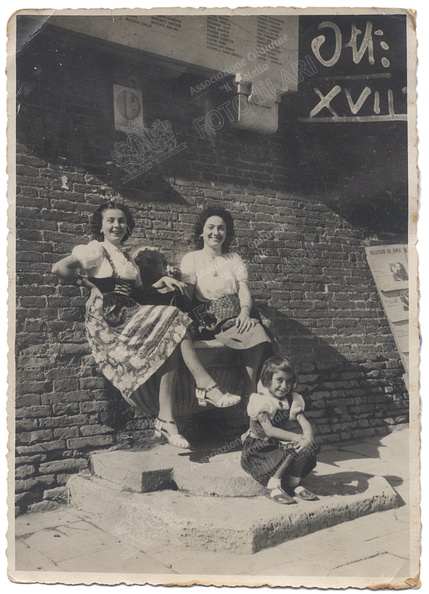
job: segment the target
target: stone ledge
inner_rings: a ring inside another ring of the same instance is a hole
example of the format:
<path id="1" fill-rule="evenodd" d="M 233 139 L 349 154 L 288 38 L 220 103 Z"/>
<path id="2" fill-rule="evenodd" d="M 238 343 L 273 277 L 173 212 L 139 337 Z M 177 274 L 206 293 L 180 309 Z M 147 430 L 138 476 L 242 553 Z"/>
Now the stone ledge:
<path id="1" fill-rule="evenodd" d="M 124 490 L 121 485 L 93 476 L 73 475 L 68 483 L 73 503 L 81 510 L 90 515 L 93 523 L 121 540 L 143 551 L 173 543 L 183 547 L 248 554 L 256 552 L 319 530 L 369 514 L 398 507 L 400 499 L 388 482 L 382 477 L 368 476 L 364 490 L 349 495 L 321 496 L 318 502 L 300 502 L 296 505 L 281 506 L 262 496 L 249 498 L 239 497 L 213 497 L 195 496 L 171 490 L 155 493 L 137 493 Z"/>

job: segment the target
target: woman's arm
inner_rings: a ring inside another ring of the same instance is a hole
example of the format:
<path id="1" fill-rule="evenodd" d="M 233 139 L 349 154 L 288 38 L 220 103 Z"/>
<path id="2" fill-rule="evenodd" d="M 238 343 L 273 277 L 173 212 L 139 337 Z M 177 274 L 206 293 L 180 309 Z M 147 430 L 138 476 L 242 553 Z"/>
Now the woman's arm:
<path id="1" fill-rule="evenodd" d="M 79 276 L 76 269 L 82 267 L 79 261 L 74 255 L 70 255 L 53 264 L 52 269 L 52 273 L 60 277 L 62 280 L 67 281 L 71 284 L 75 284 L 75 283 Z"/>
<path id="2" fill-rule="evenodd" d="M 192 251 L 183 257 L 180 265 L 180 269 L 181 277 L 186 286 L 185 293 L 192 303 L 193 300 L 197 279 L 195 267 L 195 255 Z"/>
<path id="3" fill-rule="evenodd" d="M 192 304 L 195 290 L 195 285 L 187 283 L 185 283 L 185 293 L 186 295 L 189 299 Z"/>
<path id="4" fill-rule="evenodd" d="M 158 290 L 166 289 L 170 291 L 177 289 L 179 290 L 181 294 L 185 294 L 186 284 L 171 277 L 167 276 L 164 276 L 154 283 L 153 283 L 152 287 Z"/>
<path id="5" fill-rule="evenodd" d="M 84 286 L 89 289 L 93 289 L 96 288 L 94 284 L 90 282 L 87 278 L 78 274 L 77 269 L 81 268 L 81 263 L 75 256 L 70 255 L 53 264 L 51 272 L 56 275 L 67 284 L 76 285 L 80 279 L 79 285 Z"/>
<path id="6" fill-rule="evenodd" d="M 240 313 L 236 319 L 236 325 L 240 334 L 250 329 L 255 325 L 255 321 L 250 317 L 250 313 L 252 308 L 252 298 L 250 290 L 247 281 L 242 280 L 238 282 L 238 295 L 241 309 Z"/>

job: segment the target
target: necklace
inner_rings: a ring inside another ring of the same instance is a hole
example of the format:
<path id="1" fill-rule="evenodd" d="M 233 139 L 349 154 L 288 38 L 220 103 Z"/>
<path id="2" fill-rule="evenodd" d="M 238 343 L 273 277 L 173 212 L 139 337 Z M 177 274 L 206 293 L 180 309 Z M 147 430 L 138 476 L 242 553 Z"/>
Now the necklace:
<path id="1" fill-rule="evenodd" d="M 216 264 L 216 257 L 218 256 L 211 256 L 210 254 L 209 259 L 210 257 L 210 263 L 208 268 L 213 272 L 213 276 L 216 277 L 220 276 L 219 275 Z"/>
<path id="2" fill-rule="evenodd" d="M 218 273 L 216 265 L 216 257 L 214 257 L 216 256 L 212 257 L 212 263 L 214 268 L 214 272 L 213 276 L 216 277 L 220 276 L 218 274 Z"/>

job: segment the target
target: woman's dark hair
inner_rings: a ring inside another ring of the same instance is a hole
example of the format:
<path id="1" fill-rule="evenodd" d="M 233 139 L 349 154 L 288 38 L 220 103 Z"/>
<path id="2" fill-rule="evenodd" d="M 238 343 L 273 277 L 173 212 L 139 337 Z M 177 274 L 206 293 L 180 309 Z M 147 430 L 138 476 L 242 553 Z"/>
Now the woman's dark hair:
<path id="1" fill-rule="evenodd" d="M 103 212 L 109 209 L 116 209 L 122 211 L 125 215 L 127 226 L 127 230 L 121 241 L 121 243 L 125 242 L 130 236 L 135 226 L 135 223 L 130 210 L 125 204 L 113 201 L 109 201 L 109 202 L 101 204 L 92 215 L 90 221 L 92 236 L 99 241 L 103 241 L 103 236 L 101 232 Z"/>
<path id="2" fill-rule="evenodd" d="M 202 249 L 204 243 L 202 237 L 201 237 L 206 220 L 213 216 L 218 216 L 224 220 L 226 227 L 226 236 L 222 246 L 222 252 L 226 253 L 230 251 L 230 246 L 235 237 L 234 220 L 232 216 L 228 211 L 221 207 L 212 206 L 206 208 L 199 216 L 194 229 L 194 242 L 197 249 Z"/>
<path id="3" fill-rule="evenodd" d="M 288 374 L 292 375 L 294 383 L 296 385 L 297 378 L 295 369 L 292 363 L 289 359 L 284 358 L 280 356 L 273 356 L 265 362 L 263 366 L 261 371 L 261 375 L 260 379 L 263 386 L 266 387 L 270 386 L 274 373 L 281 371 Z"/>

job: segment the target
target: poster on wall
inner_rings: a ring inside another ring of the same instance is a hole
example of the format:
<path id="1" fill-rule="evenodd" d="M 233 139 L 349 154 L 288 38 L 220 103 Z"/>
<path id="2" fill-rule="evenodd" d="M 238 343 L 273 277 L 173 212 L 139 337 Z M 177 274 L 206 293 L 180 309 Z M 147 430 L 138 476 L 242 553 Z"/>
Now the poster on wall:
<path id="1" fill-rule="evenodd" d="M 420 572 L 418 335 L 417 250 L 416 14 L 406 9 L 158 8 L 154 9 L 20 10 L 8 23 L 8 185 L 9 357 L 9 488 L 8 575 L 14 583 L 231 587 L 418 588 Z"/>
<path id="2" fill-rule="evenodd" d="M 408 385 L 409 360 L 408 355 L 410 350 L 409 321 L 410 304 L 409 299 L 409 280 L 407 250 L 407 245 L 397 245 L 381 246 L 377 245 L 366 248 L 367 259 L 388 321 L 394 337 L 397 348 L 405 369 L 404 380 Z"/>
<path id="3" fill-rule="evenodd" d="M 396 291 L 381 291 L 381 299 L 388 318 L 391 322 L 396 322 L 408 320 L 409 314 L 409 300 L 408 289 L 403 289 Z"/>
<path id="4" fill-rule="evenodd" d="M 408 322 L 398 322 L 393 325 L 395 338 L 397 341 L 399 352 L 409 354 L 409 326 Z"/>
<path id="5" fill-rule="evenodd" d="M 398 245 L 380 246 L 370 247 L 366 249 L 368 261 L 377 286 L 383 292 L 403 289 L 407 289 L 409 281 L 408 274 L 408 266 L 406 254 L 404 246 Z"/>

